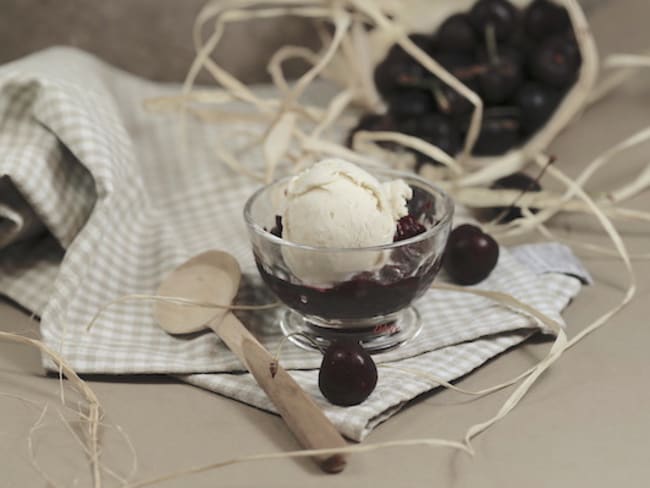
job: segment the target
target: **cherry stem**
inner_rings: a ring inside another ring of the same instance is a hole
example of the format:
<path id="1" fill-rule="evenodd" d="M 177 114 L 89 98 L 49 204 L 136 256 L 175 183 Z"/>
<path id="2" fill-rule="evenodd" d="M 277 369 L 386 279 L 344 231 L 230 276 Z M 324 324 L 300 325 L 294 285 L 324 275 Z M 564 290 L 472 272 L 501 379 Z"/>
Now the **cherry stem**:
<path id="1" fill-rule="evenodd" d="M 491 22 L 486 26 L 485 33 L 485 38 L 488 56 L 488 59 L 491 64 L 497 64 L 499 61 L 498 42 L 497 44 L 496 31 L 494 26 Z"/>
<path id="2" fill-rule="evenodd" d="M 440 83 L 434 80 L 431 84 L 431 90 L 436 101 L 439 106 L 444 113 L 450 112 L 451 108 L 449 100 L 442 90 Z"/>

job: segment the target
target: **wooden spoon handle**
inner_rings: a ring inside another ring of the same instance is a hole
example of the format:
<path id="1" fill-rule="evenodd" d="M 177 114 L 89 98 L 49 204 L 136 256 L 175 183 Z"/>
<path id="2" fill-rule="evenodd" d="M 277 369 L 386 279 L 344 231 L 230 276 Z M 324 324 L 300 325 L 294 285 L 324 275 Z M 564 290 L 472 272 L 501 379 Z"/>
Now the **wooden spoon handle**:
<path id="1" fill-rule="evenodd" d="M 211 323 L 211 327 L 252 374 L 274 404 L 286 423 L 303 447 L 311 449 L 344 447 L 348 445 L 338 431 L 312 399 L 281 366 L 277 365 L 277 369 L 271 366 L 275 359 L 270 354 L 232 313 L 228 313 L 220 323 Z M 334 473 L 342 471 L 346 464 L 345 455 L 335 454 L 313 456 L 323 471 Z"/>

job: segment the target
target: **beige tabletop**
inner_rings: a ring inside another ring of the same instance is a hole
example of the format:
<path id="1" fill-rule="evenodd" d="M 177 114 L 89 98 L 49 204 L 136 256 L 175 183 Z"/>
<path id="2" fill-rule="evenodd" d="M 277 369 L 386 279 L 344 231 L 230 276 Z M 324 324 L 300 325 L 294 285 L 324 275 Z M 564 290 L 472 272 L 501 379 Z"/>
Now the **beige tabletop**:
<path id="1" fill-rule="evenodd" d="M 412 448 L 390 449 L 354 455 L 344 473 L 325 476 L 308 460 L 276 460 L 237 465 L 160 483 L 160 487 L 302 487 L 306 486 L 441 487 L 582 487 L 599 488 L 647 486 L 650 475 L 650 354 L 650 261 L 635 261 L 634 266 L 639 284 L 635 300 L 600 329 L 565 354 L 540 380 L 512 413 L 474 441 L 475 457 L 443 448 Z M 247 454 L 297 449 L 296 443 L 279 417 L 167 378 L 143 377 L 87 378 L 105 410 L 105 421 L 126 433 L 137 455 L 137 480 Z M 0 342 L 0 473 L 0 487 L 39 487 L 48 485 L 30 463 L 28 438 L 32 430 L 32 449 L 41 466 L 57 486 L 89 486 L 88 466 L 73 437 L 55 422 L 60 390 L 57 378 L 44 376 L 36 349 Z M 650 124 L 650 86 L 646 74 L 590 109 L 552 145 L 558 166 L 573 175 L 593 157 L 632 132 Z M 419 399 L 368 435 L 367 443 L 409 438 L 438 437 L 460 440 L 469 425 L 492 417 L 510 392 L 506 390 L 477 400 L 449 391 L 436 391 Z M 618 0 L 593 10 L 592 25 L 602 53 L 637 52 L 650 47 L 650 3 L 646 0 Z M 571 337 L 621 299 L 626 283 L 624 268 L 617 259 L 582 256 L 596 283 L 584 289 L 564 313 Z M 474 390 L 503 381 L 535 364 L 546 352 L 550 343 L 533 339 L 495 359 L 457 383 L 464 388 Z M 648 162 L 646 146 L 626 153 L 595 177 L 591 186 L 594 192 L 623 181 Z M 554 222 L 558 231 L 584 242 L 609 243 L 595 221 L 581 217 L 564 217 Z M 105 430 L 104 462 L 128 472 L 132 456 L 128 446 L 114 428 Z M 38 328 L 25 313 L 7 303 L 0 303 L 0 330 L 36 335 Z M 637 224 L 621 225 L 631 252 L 650 251 L 650 227 Z M 650 209 L 650 194 L 646 193 L 627 206 Z M 46 403 L 50 409 L 42 425 L 37 423 Z M 118 486 L 107 476 L 105 486 Z"/>

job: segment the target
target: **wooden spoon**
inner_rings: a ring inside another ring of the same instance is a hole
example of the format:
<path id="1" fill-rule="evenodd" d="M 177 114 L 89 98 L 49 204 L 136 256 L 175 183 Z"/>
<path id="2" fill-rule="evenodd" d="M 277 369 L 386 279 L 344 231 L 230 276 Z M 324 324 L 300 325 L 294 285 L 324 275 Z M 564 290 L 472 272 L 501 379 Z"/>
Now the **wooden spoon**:
<path id="1" fill-rule="evenodd" d="M 195 332 L 209 327 L 216 333 L 245 366 L 264 390 L 302 446 L 308 449 L 334 448 L 347 446 L 345 441 L 334 426 L 315 403 L 281 366 L 273 367 L 274 359 L 271 355 L 236 317 L 233 313 L 226 309 L 180 306 L 158 301 L 154 311 L 155 317 L 160 326 L 169 333 L 176 334 Z M 160 285 L 157 295 L 178 297 L 227 305 L 231 303 L 238 290 L 241 274 L 240 268 L 235 258 L 225 252 L 213 250 L 205 252 L 190 259 L 169 274 Z M 347 463 L 343 453 L 313 456 L 323 471 L 334 473 L 342 471 Z"/>

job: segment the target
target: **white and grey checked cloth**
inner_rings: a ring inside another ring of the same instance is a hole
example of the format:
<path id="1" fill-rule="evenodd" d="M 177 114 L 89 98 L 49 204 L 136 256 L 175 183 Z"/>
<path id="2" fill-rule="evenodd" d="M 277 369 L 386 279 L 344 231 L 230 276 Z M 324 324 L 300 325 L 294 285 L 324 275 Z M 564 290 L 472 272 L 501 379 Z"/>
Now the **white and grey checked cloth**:
<path id="1" fill-rule="evenodd" d="M 245 274 L 239 302 L 264 302 L 270 299 L 257 276 L 242 216 L 243 204 L 258 184 L 220 164 L 213 153 L 215 142 L 231 148 L 242 128 L 230 123 L 201 124 L 190 120 L 187 153 L 179 142 L 176 115 L 152 114 L 144 109 L 145 98 L 178 93 L 179 87 L 151 83 L 119 71 L 82 52 L 67 48 L 53 48 L 0 68 L 0 181 L 8 179 L 49 231 L 36 238 L 17 240 L 0 251 L 0 292 L 41 316 L 42 339 L 81 373 L 138 374 L 173 374 L 187 382 L 271 411 L 273 407 L 241 365 L 213 333 L 202 333 L 180 338 L 167 335 L 153 321 L 150 303 L 121 302 L 106 310 L 89 332 L 86 327 L 100 307 L 126 294 L 153 294 L 166 273 L 188 258 L 207 249 L 225 249 L 237 257 Z M 320 355 L 290 346 L 284 347 L 281 361 L 346 436 L 358 441 L 412 398 L 437 386 L 434 380 L 404 370 L 423 371 L 450 381 L 463 375 L 540 329 L 531 319 L 477 296 L 430 290 L 417 304 L 424 324 L 422 333 L 407 345 L 375 357 L 380 364 L 380 380 L 371 397 L 359 407 L 339 408 L 326 403 L 318 391 L 317 378 Z M 567 248 L 555 243 L 503 250 L 497 268 L 480 287 L 507 292 L 561 322 L 560 312 L 590 277 Z M 281 339 L 276 313 L 241 313 L 242 319 L 271 351 L 276 350 Z M 0 194 L 0 219 L 10 220 L 13 211 Z M 400 369 L 381 366 L 393 361 Z M 246 130 L 263 130 L 247 124 Z"/>

